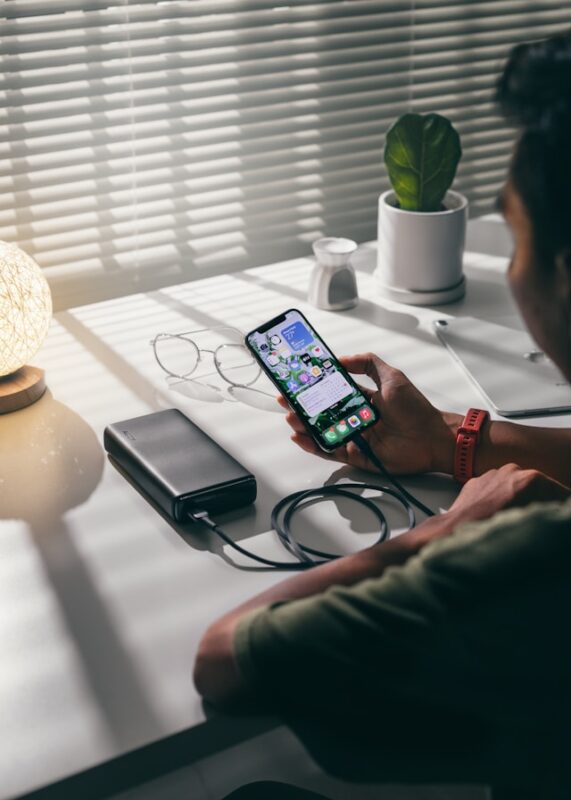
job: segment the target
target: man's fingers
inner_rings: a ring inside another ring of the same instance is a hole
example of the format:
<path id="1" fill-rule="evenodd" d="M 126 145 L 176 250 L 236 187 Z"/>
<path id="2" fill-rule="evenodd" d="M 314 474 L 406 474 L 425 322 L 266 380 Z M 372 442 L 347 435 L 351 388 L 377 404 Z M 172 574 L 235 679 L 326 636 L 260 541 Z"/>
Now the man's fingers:
<path id="1" fill-rule="evenodd" d="M 372 389 L 364 386 L 358 382 L 357 383 L 359 389 L 367 399 L 371 401 L 376 391 Z"/>
<path id="2" fill-rule="evenodd" d="M 296 414 L 290 411 L 286 416 L 286 421 L 294 431 L 307 435 L 307 431 L 305 427 L 301 421 Z"/>
<path id="3" fill-rule="evenodd" d="M 314 441 L 308 434 L 295 432 L 291 436 L 291 440 L 302 449 L 314 455 L 326 458 L 332 458 L 329 454 L 321 450 Z"/>
<path id="4" fill-rule="evenodd" d="M 289 408 L 289 406 L 282 394 L 276 396 L 276 399 L 278 403 L 282 408 L 287 409 Z"/>

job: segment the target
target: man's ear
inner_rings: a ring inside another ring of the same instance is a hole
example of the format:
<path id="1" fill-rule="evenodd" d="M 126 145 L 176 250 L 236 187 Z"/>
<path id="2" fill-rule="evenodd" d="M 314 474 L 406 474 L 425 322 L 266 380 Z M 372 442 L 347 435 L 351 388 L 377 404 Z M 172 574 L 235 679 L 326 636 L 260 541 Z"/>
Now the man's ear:
<path id="1" fill-rule="evenodd" d="M 571 315 L 571 248 L 567 247 L 559 251 L 555 258 L 555 262 L 557 277 L 558 292 L 561 298 L 567 306 Z"/>

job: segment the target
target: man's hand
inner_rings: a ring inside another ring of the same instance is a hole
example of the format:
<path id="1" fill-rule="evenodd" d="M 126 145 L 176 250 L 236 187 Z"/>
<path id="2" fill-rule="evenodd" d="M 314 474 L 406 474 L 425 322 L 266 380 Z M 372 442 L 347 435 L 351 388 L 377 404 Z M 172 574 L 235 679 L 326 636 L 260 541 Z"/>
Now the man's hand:
<path id="1" fill-rule="evenodd" d="M 377 388 L 373 391 L 360 387 L 380 413 L 381 420 L 362 434 L 388 470 L 396 474 L 410 474 L 434 471 L 451 472 L 455 445 L 455 433 L 452 425 L 447 422 L 445 415 L 433 406 L 407 378 L 403 373 L 391 367 L 376 355 L 369 353 L 340 359 L 346 369 L 352 374 L 364 374 L 373 380 Z M 303 449 L 314 454 L 340 461 L 362 469 L 375 469 L 352 441 L 329 454 L 325 453 L 315 443 L 297 416 L 290 410 L 286 419 L 294 431 L 291 439 Z M 284 408 L 289 407 L 282 397 L 277 399 Z"/>
<path id="2" fill-rule="evenodd" d="M 513 507 L 523 507 L 533 502 L 564 501 L 571 495 L 568 488 L 538 471 L 531 469 L 522 469 L 515 464 L 509 463 L 500 468 L 490 470 L 479 477 L 469 480 L 463 487 L 460 493 L 448 512 L 459 522 L 488 519 L 501 510 Z"/>

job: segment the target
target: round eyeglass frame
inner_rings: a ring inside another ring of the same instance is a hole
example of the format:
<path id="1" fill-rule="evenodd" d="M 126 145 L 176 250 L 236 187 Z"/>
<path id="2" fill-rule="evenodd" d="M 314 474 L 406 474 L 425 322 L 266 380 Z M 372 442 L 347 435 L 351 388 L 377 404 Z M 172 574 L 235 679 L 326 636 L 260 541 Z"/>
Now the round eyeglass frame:
<path id="1" fill-rule="evenodd" d="M 241 387 L 249 387 L 258 379 L 261 373 L 261 367 L 256 362 L 244 345 L 237 343 L 223 343 L 217 346 L 214 350 L 206 348 L 199 347 L 193 339 L 189 338 L 189 334 L 183 333 L 176 334 L 162 333 L 156 335 L 150 343 L 153 349 L 154 356 L 157 363 L 164 372 L 172 377 L 184 380 L 188 380 L 198 367 L 201 361 L 201 353 L 208 353 L 212 354 L 216 369 L 221 378 L 232 386 Z M 188 372 L 183 374 L 175 373 L 166 367 L 159 357 L 156 346 L 159 341 L 163 341 L 169 339 L 177 339 L 185 341 L 193 347 L 196 353 L 196 362 L 193 368 Z M 252 364 L 258 368 L 255 377 L 249 382 L 240 382 L 233 380 L 225 374 L 221 365 L 218 353 L 226 348 L 238 348 L 247 354 L 252 358 Z M 198 334 L 204 331 L 197 331 Z"/>

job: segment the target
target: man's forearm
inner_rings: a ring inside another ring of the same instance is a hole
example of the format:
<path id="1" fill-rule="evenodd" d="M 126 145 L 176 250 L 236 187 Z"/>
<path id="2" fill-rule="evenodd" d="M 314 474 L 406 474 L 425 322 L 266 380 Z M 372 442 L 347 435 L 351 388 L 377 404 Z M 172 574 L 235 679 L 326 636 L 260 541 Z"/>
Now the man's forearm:
<path id="1" fill-rule="evenodd" d="M 237 707 L 244 698 L 244 688 L 233 657 L 234 632 L 240 619 L 251 610 L 274 603 L 297 600 L 319 594 L 332 586 L 351 586 L 365 579 L 381 575 L 388 567 L 403 564 L 428 542 L 452 533 L 457 521 L 452 511 L 427 520 L 416 528 L 400 536 L 357 553 L 297 574 L 260 594 L 223 616 L 208 629 L 200 645 L 194 672 L 195 683 L 201 695 L 209 701 L 229 709 Z"/>
<path id="2" fill-rule="evenodd" d="M 525 469 L 536 469 L 551 477 L 567 486 L 571 486 L 571 463 L 569 459 L 571 448 L 571 430 L 567 429 L 541 428 L 494 420 L 484 426 L 476 451 L 475 460 L 475 476 L 481 475 L 491 469 L 498 468 L 507 463 L 515 463 Z M 442 453 L 440 471 L 452 474 L 454 459 L 454 444 L 448 444 L 446 451 Z M 461 415 L 444 412 L 443 417 L 454 434 L 463 420 Z"/>
<path id="3" fill-rule="evenodd" d="M 380 576 L 388 567 L 403 564 L 429 541 L 451 534 L 456 524 L 456 515 L 446 512 L 426 520 L 413 530 L 349 556 L 341 558 L 299 573 L 281 582 L 237 607 L 232 613 L 242 614 L 252 609 L 276 602 L 295 600 L 319 594 L 333 585 L 351 586 L 367 578 Z"/>
<path id="4" fill-rule="evenodd" d="M 236 608 L 233 613 L 245 613 L 251 609 L 276 602 L 294 600 L 319 594 L 333 585 L 350 586 L 366 578 L 379 575 L 390 566 L 402 564 L 414 553 L 411 540 L 406 533 L 402 535 L 359 552 L 298 573 L 282 581 Z"/>

